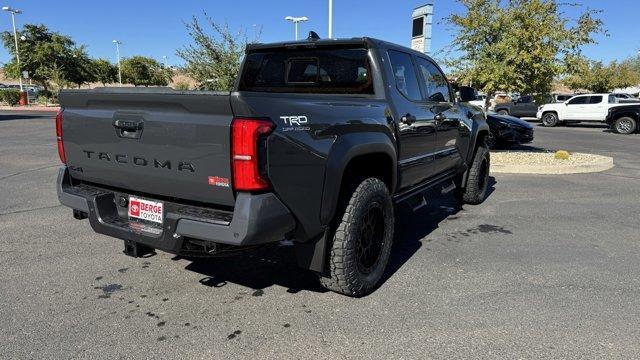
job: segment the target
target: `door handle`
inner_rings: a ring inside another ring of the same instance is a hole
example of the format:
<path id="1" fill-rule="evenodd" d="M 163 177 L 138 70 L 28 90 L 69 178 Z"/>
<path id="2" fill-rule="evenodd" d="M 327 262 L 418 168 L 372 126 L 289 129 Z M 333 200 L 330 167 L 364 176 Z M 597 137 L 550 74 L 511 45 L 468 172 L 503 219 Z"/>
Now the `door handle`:
<path id="1" fill-rule="evenodd" d="M 140 139 L 143 130 L 143 126 L 144 122 L 142 120 L 138 121 L 132 120 L 113 120 L 113 125 L 116 130 L 116 135 L 123 138 L 136 139 Z"/>
<path id="2" fill-rule="evenodd" d="M 418 119 L 414 116 L 408 113 L 406 115 L 402 116 L 401 121 L 406 124 L 409 125 L 410 125 L 416 122 L 417 120 Z"/>
<path id="3" fill-rule="evenodd" d="M 133 131 L 142 130 L 143 126 L 143 121 L 120 120 L 115 120 L 113 123 L 113 126 L 118 129 L 125 131 Z"/>

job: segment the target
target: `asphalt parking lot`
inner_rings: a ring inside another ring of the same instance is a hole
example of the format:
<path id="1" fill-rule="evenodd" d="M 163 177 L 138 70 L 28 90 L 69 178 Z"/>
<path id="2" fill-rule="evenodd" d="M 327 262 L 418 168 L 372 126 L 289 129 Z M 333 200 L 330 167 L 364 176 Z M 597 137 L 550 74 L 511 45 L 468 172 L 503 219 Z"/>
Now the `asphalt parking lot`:
<path id="1" fill-rule="evenodd" d="M 579 358 L 638 358 L 640 347 L 640 135 L 623 136 L 607 132 L 603 127 L 579 125 L 557 128 L 536 127 L 536 140 L 528 147 L 587 152 L 613 156 L 617 167 L 603 173 L 555 176 L 496 175 L 491 195 L 484 204 L 456 210 L 451 197 L 435 196 L 428 207 L 415 214 L 402 213 L 389 276 L 380 289 L 366 298 L 354 299 L 321 290 L 312 275 L 295 267 L 288 247 L 275 247 L 240 257 L 194 262 L 163 253 L 141 260 L 122 255 L 122 241 L 94 234 L 87 221 L 73 220 L 70 210 L 59 205 L 54 191 L 58 165 L 53 114 L 1 112 L 0 117 L 0 343 L 1 359 L 124 358 L 303 358 Z"/>

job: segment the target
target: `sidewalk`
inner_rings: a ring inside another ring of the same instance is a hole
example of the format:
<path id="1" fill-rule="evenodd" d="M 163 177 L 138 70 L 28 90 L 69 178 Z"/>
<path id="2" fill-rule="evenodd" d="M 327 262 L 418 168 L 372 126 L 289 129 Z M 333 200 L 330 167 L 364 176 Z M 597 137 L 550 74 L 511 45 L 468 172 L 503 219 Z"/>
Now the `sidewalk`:
<path id="1" fill-rule="evenodd" d="M 19 106 L 15 106 L 13 107 L 4 105 L 0 105 L 0 111 L 29 111 L 52 112 L 57 112 L 61 109 L 60 108 L 59 106 L 43 106 L 39 105 Z"/>

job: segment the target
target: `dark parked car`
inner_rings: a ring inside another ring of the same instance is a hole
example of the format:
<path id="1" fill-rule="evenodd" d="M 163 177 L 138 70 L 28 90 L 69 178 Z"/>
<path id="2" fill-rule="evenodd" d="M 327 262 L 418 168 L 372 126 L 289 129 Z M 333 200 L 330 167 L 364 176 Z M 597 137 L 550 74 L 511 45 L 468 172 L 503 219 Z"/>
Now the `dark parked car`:
<path id="1" fill-rule="evenodd" d="M 614 132 L 622 134 L 631 134 L 640 131 L 640 104 L 636 105 L 630 105 L 618 106 L 610 108 L 605 121 Z"/>
<path id="2" fill-rule="evenodd" d="M 510 115 L 516 117 L 531 117 L 535 118 L 537 113 L 538 107 L 532 95 L 527 95 L 519 98 L 516 101 L 507 103 L 499 104 L 495 106 L 495 112 L 501 115 Z"/>
<path id="3" fill-rule="evenodd" d="M 532 125 L 525 121 L 515 117 L 507 115 L 502 115 L 494 113 L 487 113 L 486 121 L 490 129 L 490 135 L 487 141 L 487 145 L 491 148 L 509 147 L 515 145 L 529 143 L 533 141 L 534 135 L 534 129 Z"/>
<path id="4" fill-rule="evenodd" d="M 124 240 L 126 254 L 138 257 L 157 249 L 186 256 L 214 257 L 291 239 L 300 266 L 315 271 L 326 288 L 346 295 L 361 296 L 374 290 L 383 278 L 394 239 L 394 203 L 422 200 L 426 191 L 455 192 L 460 202 L 478 204 L 487 196 L 490 156 L 485 140 L 490 133 L 482 111 L 463 102 L 474 99 L 474 91 L 461 87 L 458 101 L 441 68 L 426 54 L 374 39 L 317 40 L 311 37 L 305 41 L 249 45 L 234 92 L 179 91 L 163 88 L 124 88 L 62 91 L 59 96 L 62 110 L 56 118 L 57 146 L 62 163 L 56 188 L 61 203 L 73 209 L 74 218 L 87 219 L 94 231 Z"/>

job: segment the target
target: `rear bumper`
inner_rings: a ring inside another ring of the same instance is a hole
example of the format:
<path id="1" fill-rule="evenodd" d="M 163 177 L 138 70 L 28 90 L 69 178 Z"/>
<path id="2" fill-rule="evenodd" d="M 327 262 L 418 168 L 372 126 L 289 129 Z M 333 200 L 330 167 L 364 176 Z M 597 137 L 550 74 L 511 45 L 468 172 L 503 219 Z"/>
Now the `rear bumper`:
<path id="1" fill-rule="evenodd" d="M 209 249 L 216 249 L 218 244 L 228 245 L 232 247 L 250 246 L 280 241 L 295 228 L 296 224 L 293 216 L 273 193 L 256 194 L 238 193 L 233 211 L 217 210 L 205 207 L 189 205 L 164 200 L 164 222 L 162 226 L 149 226 L 136 221 L 130 221 L 127 216 L 127 207 L 118 203 L 121 198 L 128 199 L 129 195 L 139 195 L 102 187 L 84 184 L 73 184 L 65 166 L 58 171 L 57 192 L 59 200 L 63 205 L 86 214 L 93 230 L 99 233 L 125 240 L 129 240 L 153 248 L 176 254 L 207 255 Z"/>

